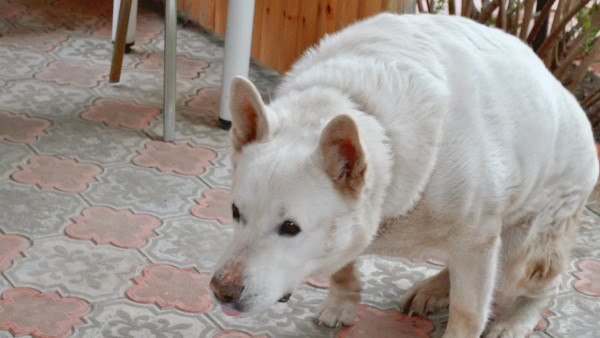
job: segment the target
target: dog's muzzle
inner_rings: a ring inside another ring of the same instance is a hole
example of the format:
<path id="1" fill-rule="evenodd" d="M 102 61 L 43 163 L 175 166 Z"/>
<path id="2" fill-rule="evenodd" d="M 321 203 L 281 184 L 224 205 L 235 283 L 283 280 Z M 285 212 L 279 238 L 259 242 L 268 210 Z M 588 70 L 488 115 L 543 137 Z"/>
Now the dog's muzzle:
<path id="1" fill-rule="evenodd" d="M 291 293 L 288 293 L 278 300 L 278 302 L 286 303 L 290 298 L 291 297 Z"/>

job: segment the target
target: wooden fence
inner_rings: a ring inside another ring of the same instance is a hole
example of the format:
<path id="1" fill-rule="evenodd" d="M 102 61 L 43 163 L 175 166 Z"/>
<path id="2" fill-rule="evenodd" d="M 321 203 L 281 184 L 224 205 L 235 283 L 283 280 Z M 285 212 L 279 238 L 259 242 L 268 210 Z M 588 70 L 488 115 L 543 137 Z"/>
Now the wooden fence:
<path id="1" fill-rule="evenodd" d="M 297 57 L 326 34 L 334 32 L 360 19 L 385 11 L 400 12 L 403 5 L 404 0 L 255 0 L 255 8 L 252 44 L 252 56 L 268 66 L 282 73 L 288 70 Z M 179 0 L 178 9 L 190 19 L 209 29 L 213 30 L 219 35 L 224 36 L 225 31 L 227 8 L 227 0 Z"/>

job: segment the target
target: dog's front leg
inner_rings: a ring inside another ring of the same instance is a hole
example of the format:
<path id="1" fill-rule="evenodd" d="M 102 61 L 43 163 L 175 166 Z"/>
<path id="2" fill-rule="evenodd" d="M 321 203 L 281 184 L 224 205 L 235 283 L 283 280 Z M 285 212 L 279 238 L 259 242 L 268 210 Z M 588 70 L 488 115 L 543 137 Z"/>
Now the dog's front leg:
<path id="1" fill-rule="evenodd" d="M 482 334 L 487 321 L 493 293 L 496 274 L 498 255 L 500 244 L 500 237 L 496 236 L 482 243 L 466 248 L 462 248 L 453 253 L 449 266 L 450 279 L 449 320 L 444 337 L 477 338 Z"/>
<path id="2" fill-rule="evenodd" d="M 354 261 L 350 263 L 335 273 L 330 278 L 330 287 L 328 295 L 317 315 L 317 321 L 319 325 L 325 325 L 333 327 L 338 327 L 342 325 L 350 325 L 353 323 L 360 298 L 361 287 L 354 268 Z"/>

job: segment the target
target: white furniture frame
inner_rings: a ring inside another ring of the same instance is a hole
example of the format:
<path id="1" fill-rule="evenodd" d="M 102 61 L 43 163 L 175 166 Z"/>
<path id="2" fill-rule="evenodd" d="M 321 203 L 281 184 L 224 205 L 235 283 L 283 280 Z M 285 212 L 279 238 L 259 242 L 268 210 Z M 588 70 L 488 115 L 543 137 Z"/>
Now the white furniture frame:
<path id="1" fill-rule="evenodd" d="M 254 0 L 229 0 L 226 27 L 224 65 L 221 92 L 219 115 L 222 127 L 229 128 L 230 124 L 229 99 L 229 89 L 232 79 L 236 76 L 248 76 L 253 19 L 254 15 Z M 163 137 L 165 141 L 175 141 L 176 87 L 176 44 L 177 4 L 176 0 L 165 0 L 165 32 L 164 55 L 164 90 L 163 113 L 164 122 Z M 124 51 L 126 43 L 132 43 L 135 30 L 137 11 L 137 0 L 114 0 L 113 17 L 113 33 L 114 47 L 109 82 L 116 83 L 120 81 L 120 76 Z"/>

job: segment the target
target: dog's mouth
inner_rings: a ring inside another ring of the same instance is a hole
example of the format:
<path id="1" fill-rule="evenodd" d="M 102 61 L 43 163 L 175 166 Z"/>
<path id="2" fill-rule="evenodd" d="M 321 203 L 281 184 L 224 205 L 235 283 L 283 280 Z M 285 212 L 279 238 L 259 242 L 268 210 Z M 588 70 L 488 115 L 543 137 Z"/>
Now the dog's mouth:
<path id="1" fill-rule="evenodd" d="M 289 293 L 285 295 L 278 300 L 278 302 L 285 303 L 290 299 L 291 295 L 291 293 Z"/>

